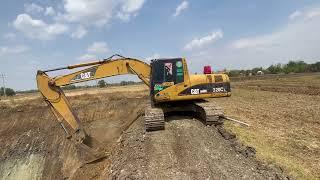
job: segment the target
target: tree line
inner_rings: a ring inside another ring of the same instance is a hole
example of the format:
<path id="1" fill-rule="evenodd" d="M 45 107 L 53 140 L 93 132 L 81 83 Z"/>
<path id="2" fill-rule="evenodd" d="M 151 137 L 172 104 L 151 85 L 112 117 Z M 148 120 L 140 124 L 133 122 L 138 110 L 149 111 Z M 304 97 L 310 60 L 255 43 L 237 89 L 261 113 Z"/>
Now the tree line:
<path id="1" fill-rule="evenodd" d="M 234 77 L 244 75 L 256 75 L 262 72 L 264 74 L 280 74 L 299 73 L 318 72 L 320 72 L 320 62 L 313 63 L 309 64 L 303 61 L 290 61 L 286 64 L 282 64 L 280 63 L 269 66 L 268 68 L 258 67 L 252 69 L 246 70 L 230 70 L 228 74 L 229 74 L 230 77 Z"/>
<path id="2" fill-rule="evenodd" d="M 5 92 L 3 87 L 2 86 L 0 89 L 0 96 L 4 96 L 4 92 L 7 96 L 14 96 L 16 93 L 13 89 L 9 88 L 5 88 Z"/>

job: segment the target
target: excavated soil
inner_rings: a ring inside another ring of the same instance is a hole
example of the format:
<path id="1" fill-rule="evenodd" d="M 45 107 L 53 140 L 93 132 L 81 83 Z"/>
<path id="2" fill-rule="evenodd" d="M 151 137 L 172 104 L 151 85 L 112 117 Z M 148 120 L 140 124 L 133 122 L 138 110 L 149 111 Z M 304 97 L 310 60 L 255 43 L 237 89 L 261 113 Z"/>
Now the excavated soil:
<path id="1" fill-rule="evenodd" d="M 247 147 L 238 143 L 234 135 L 225 131 L 223 127 L 206 127 L 200 121 L 188 116 L 167 116 L 166 130 L 146 133 L 144 129 L 142 114 L 148 100 L 147 92 L 124 92 L 101 94 L 86 94 L 70 97 L 71 104 L 78 115 L 87 131 L 103 148 L 107 155 L 104 159 L 88 164 L 83 164 L 81 155 L 75 145 L 67 139 L 64 132 L 51 113 L 45 103 L 39 98 L 21 102 L 0 103 L 0 179 L 287 179 L 280 168 L 264 164 L 254 159 L 255 149 L 251 147 Z"/>
<path id="2" fill-rule="evenodd" d="M 146 133 L 143 130 L 143 118 L 139 118 L 122 136 L 119 151 L 111 159 L 112 163 L 111 168 L 111 178 L 114 179 L 288 179 L 279 168 L 261 163 L 254 158 L 255 150 L 251 147 L 247 147 L 237 142 L 234 135 L 227 132 L 221 127 L 215 127 L 205 126 L 200 121 L 190 117 L 172 116 L 167 119 L 166 127 L 165 131 L 150 132 Z"/>

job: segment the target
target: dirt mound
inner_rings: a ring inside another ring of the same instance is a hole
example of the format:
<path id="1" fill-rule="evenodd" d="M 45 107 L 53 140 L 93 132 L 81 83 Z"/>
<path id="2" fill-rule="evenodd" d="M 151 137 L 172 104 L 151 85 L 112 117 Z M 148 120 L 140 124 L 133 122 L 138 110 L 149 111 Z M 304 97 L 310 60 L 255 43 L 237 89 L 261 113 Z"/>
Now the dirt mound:
<path id="1" fill-rule="evenodd" d="M 136 122 L 122 135 L 120 149 L 111 159 L 112 163 L 111 168 L 111 175 L 112 179 L 287 179 L 280 168 L 276 168 L 264 165 L 253 158 L 255 151 L 253 148 L 244 146 L 238 143 L 234 137 L 220 127 L 219 130 L 215 127 L 205 127 L 200 121 L 187 117 L 170 117 L 175 120 L 166 123 L 166 131 L 160 131 L 145 134 L 143 130 L 143 120 L 141 118 Z M 228 137 L 227 140 L 222 137 Z"/>

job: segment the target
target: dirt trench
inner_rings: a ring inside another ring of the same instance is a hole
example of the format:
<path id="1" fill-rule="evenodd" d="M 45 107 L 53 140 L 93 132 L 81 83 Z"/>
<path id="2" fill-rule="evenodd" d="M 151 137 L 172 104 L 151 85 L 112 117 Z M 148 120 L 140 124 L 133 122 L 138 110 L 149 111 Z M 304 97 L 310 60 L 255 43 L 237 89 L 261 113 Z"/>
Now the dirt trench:
<path id="1" fill-rule="evenodd" d="M 67 138 L 64 132 L 42 99 L 38 98 L 33 100 L 5 103 L 0 103 L 0 142 L 1 146 L 0 151 L 0 179 L 95 179 L 102 176 L 110 164 L 108 158 L 96 163 L 83 166 L 82 157 L 75 145 Z M 84 94 L 80 96 L 70 97 L 70 101 L 73 108 L 79 117 L 88 134 L 101 144 L 106 153 L 111 154 L 117 143 L 119 137 L 141 113 L 146 96 L 142 93 L 116 93 L 112 94 L 106 94 L 92 95 Z"/>

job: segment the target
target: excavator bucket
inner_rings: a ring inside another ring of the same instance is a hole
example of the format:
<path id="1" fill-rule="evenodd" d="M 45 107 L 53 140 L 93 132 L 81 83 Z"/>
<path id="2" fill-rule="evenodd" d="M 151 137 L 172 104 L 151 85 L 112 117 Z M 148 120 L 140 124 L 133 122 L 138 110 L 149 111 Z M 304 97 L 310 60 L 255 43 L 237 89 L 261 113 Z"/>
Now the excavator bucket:
<path id="1" fill-rule="evenodd" d="M 104 150 L 103 145 L 98 141 L 87 134 L 84 130 L 85 129 L 81 129 L 77 131 L 73 134 L 71 135 L 67 129 L 63 124 L 62 121 L 60 124 L 64 130 L 66 134 L 68 139 L 70 139 L 73 144 L 74 144 L 77 151 L 77 154 L 78 158 L 82 163 L 82 165 L 87 164 L 93 163 L 101 160 L 108 156 L 107 155 Z"/>
<path id="2" fill-rule="evenodd" d="M 82 165 L 87 164 L 88 164 L 100 161 L 107 157 L 107 155 L 98 145 L 98 148 L 95 148 L 91 147 L 84 143 L 75 143 L 76 148 L 77 150 L 77 154 L 79 159 L 82 163 Z"/>

